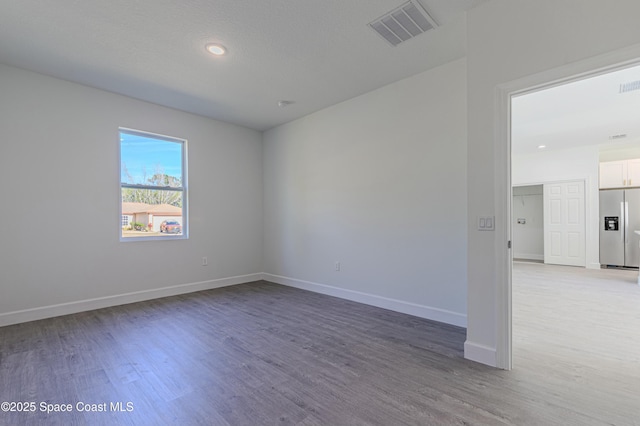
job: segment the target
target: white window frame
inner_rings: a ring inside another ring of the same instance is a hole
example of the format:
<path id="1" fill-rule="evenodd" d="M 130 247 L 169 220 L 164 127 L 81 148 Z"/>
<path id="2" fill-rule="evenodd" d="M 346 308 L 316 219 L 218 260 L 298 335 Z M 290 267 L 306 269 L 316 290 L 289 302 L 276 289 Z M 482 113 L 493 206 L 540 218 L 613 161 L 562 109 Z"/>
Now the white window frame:
<path id="1" fill-rule="evenodd" d="M 118 207 L 120 219 L 118 229 L 120 242 L 151 241 L 160 241 L 181 240 L 188 239 L 188 182 L 187 159 L 187 139 L 175 137 L 155 133 L 128 128 L 120 127 L 118 130 L 118 177 L 119 184 L 118 191 Z M 131 184 L 121 182 L 122 170 L 122 145 L 121 134 L 124 133 L 161 140 L 172 143 L 180 143 L 182 148 L 181 155 L 182 165 L 182 187 L 168 187 L 151 185 Z M 123 237 L 122 215 L 122 188 L 144 189 L 170 191 L 178 191 L 182 193 L 182 216 L 180 221 L 182 228 L 182 233 L 179 235 L 169 235 L 155 236 L 155 235 L 135 237 Z"/>

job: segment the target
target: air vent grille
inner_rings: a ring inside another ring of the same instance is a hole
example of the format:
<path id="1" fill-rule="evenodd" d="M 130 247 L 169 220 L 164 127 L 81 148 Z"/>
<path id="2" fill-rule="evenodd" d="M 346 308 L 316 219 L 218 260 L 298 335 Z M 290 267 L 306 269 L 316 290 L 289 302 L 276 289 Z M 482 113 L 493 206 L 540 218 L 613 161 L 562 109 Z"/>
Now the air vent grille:
<path id="1" fill-rule="evenodd" d="M 634 81 L 628 83 L 620 84 L 619 93 L 625 93 L 633 91 L 640 90 L 640 81 Z"/>
<path id="2" fill-rule="evenodd" d="M 623 139 L 627 137 L 627 134 L 614 134 L 616 135 L 612 135 L 608 138 L 611 140 L 614 140 Z"/>
<path id="3" fill-rule="evenodd" d="M 368 25 L 394 47 L 407 40 L 434 28 L 438 25 L 420 4 L 415 1 L 409 1 L 374 21 Z"/>

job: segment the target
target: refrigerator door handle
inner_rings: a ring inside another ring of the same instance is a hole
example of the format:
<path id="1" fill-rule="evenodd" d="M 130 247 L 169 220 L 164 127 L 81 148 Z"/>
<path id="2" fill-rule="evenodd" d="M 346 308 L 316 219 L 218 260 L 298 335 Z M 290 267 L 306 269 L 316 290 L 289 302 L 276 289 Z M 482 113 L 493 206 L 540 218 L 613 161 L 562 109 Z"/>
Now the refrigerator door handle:
<path id="1" fill-rule="evenodd" d="M 620 211 L 621 221 L 625 229 L 621 229 L 620 232 L 620 237 L 622 242 L 625 242 L 626 224 L 625 207 L 624 209 L 625 203 L 626 202 L 620 202 Z"/>
<path id="2" fill-rule="evenodd" d="M 629 241 L 629 202 L 625 200 L 624 205 L 624 242 L 626 245 Z"/>

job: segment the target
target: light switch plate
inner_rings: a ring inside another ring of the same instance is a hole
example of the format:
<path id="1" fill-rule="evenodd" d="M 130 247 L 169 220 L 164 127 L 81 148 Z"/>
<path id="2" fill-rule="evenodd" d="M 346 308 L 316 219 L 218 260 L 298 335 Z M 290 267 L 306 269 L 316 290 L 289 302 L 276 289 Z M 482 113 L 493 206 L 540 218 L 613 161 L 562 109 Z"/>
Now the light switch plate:
<path id="1" fill-rule="evenodd" d="M 484 216 L 482 217 L 478 217 L 478 221 L 477 222 L 478 224 L 477 229 L 480 231 L 494 231 L 495 229 L 495 218 L 492 216 Z"/>

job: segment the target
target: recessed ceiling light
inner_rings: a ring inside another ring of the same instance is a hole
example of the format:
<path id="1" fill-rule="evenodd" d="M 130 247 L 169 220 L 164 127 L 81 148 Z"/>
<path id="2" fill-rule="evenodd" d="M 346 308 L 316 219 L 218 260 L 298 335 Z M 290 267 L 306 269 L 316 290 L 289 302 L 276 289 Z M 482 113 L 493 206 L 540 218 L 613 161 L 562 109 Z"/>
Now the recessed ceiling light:
<path id="1" fill-rule="evenodd" d="M 545 149 L 546 147 L 546 145 L 540 145 L 539 144 L 538 149 Z"/>
<path id="2" fill-rule="evenodd" d="M 205 46 L 206 50 L 210 53 L 217 56 L 221 56 L 225 54 L 226 54 L 226 48 L 220 44 L 210 43 Z"/>

